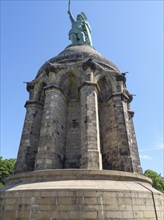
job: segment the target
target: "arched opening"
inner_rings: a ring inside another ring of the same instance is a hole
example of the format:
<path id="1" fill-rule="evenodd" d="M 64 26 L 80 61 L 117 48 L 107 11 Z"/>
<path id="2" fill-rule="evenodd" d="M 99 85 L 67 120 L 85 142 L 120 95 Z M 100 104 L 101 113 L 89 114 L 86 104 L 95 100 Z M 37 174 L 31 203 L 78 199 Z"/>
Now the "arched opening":
<path id="1" fill-rule="evenodd" d="M 67 122 L 66 142 L 65 155 L 64 168 L 68 169 L 71 168 L 79 168 L 80 164 L 80 155 L 81 149 L 80 151 L 81 146 L 80 137 L 80 113 L 81 115 L 80 108 L 79 93 L 77 77 L 72 73 L 68 73 L 67 76 L 63 82 L 62 87 L 68 99 Z"/>
<path id="2" fill-rule="evenodd" d="M 112 96 L 112 86 L 109 80 L 105 76 L 101 78 L 100 78 L 98 82 L 98 83 L 100 90 L 98 96 L 98 101 L 99 117 L 100 137 L 100 146 L 102 157 L 102 165 L 103 169 L 110 169 L 110 157 L 109 159 L 110 154 L 109 153 L 110 149 L 110 145 L 112 141 L 112 134 L 110 133 L 110 129 L 112 129 L 114 121 L 113 120 L 113 110 L 114 106 L 113 105 L 111 109 L 110 97 Z"/>
<path id="3" fill-rule="evenodd" d="M 100 89 L 99 96 L 98 94 L 98 99 L 99 103 L 101 103 L 106 102 L 104 101 L 112 95 L 112 87 L 108 80 L 107 80 L 105 76 L 103 77 L 100 79 L 99 78 L 98 85 Z"/>
<path id="4" fill-rule="evenodd" d="M 44 82 L 45 81 L 41 82 L 35 85 L 35 89 L 34 87 L 35 93 L 35 97 L 36 101 L 43 103 L 44 103 L 45 95 L 45 93 L 44 88 L 48 85 Z"/>

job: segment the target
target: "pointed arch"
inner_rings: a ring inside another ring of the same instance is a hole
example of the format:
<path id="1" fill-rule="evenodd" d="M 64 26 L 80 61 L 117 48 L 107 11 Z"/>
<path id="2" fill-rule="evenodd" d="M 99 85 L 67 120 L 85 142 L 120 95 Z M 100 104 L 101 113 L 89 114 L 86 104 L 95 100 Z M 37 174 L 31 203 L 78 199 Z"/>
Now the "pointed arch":
<path id="1" fill-rule="evenodd" d="M 47 85 L 47 82 L 44 80 L 43 80 L 39 82 L 35 85 L 34 90 L 34 100 L 41 102 L 45 102 L 44 101 L 45 94 L 44 89 Z"/>
<path id="2" fill-rule="evenodd" d="M 113 89 L 112 85 L 109 80 L 106 76 L 102 76 L 101 79 L 100 77 L 97 83 L 100 89 L 98 96 L 98 98 L 100 102 L 104 102 L 106 99 L 112 95 Z"/>

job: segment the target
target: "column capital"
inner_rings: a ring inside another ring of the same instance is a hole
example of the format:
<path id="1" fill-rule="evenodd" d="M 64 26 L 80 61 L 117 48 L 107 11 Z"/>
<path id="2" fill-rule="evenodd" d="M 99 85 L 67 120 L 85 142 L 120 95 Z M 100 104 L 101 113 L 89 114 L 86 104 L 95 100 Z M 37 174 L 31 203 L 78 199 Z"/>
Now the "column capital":
<path id="1" fill-rule="evenodd" d="M 91 87 L 91 86 L 96 88 L 97 92 L 97 94 L 100 90 L 99 85 L 96 83 L 88 81 L 83 81 L 85 82 L 81 85 L 80 90 L 85 86 L 87 86 Z"/>
<path id="2" fill-rule="evenodd" d="M 134 117 L 134 111 L 128 110 L 128 114 L 130 120 L 131 119 Z"/>
<path id="3" fill-rule="evenodd" d="M 59 69 L 60 68 L 56 65 L 49 62 L 46 63 L 50 64 L 45 68 L 45 73 L 46 71 L 47 76 L 49 76 L 49 73 L 52 72 L 56 74 L 58 73 Z"/>
<path id="4" fill-rule="evenodd" d="M 62 88 L 57 86 L 58 85 L 52 84 L 49 85 L 44 88 L 45 92 L 47 90 L 54 89 L 57 90 L 55 89 L 62 91 Z"/>
<path id="5" fill-rule="evenodd" d="M 56 90 L 60 91 L 63 96 L 67 101 L 68 99 L 68 97 L 65 91 L 60 87 L 54 84 L 51 84 L 49 85 L 44 88 L 45 92 L 45 93 L 49 91 L 50 90 L 55 91 Z"/>
<path id="6" fill-rule="evenodd" d="M 85 72 L 89 67 L 93 72 L 96 70 L 96 65 L 93 61 L 92 58 L 90 58 L 85 62 L 83 63 L 82 67 Z"/>
<path id="7" fill-rule="evenodd" d="M 110 99 L 117 96 L 121 97 L 122 100 L 129 103 L 132 101 L 133 97 L 131 94 L 127 94 L 123 92 L 114 92 L 116 93 L 111 93 L 113 94 L 109 97 L 107 98 Z"/>
<path id="8" fill-rule="evenodd" d="M 125 85 L 126 81 L 126 78 L 122 73 L 120 76 L 119 74 L 116 78 L 117 81 L 122 81 Z"/>
<path id="9" fill-rule="evenodd" d="M 30 100 L 26 101 L 26 102 L 24 106 L 26 108 L 29 106 L 33 106 L 31 105 L 35 106 L 33 105 L 39 105 L 37 106 L 43 107 L 43 103 L 38 101 L 33 100 Z"/>

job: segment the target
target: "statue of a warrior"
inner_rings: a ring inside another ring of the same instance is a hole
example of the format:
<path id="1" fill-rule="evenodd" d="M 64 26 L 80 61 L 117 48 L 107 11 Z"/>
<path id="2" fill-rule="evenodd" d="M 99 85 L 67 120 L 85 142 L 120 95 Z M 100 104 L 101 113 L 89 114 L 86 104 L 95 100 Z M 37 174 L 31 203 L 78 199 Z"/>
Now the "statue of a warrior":
<path id="1" fill-rule="evenodd" d="M 75 20 L 70 10 L 70 0 L 69 1 L 68 12 L 72 25 L 72 27 L 70 31 L 69 32 L 69 38 L 72 42 L 72 44 L 88 44 L 92 46 L 91 32 L 91 28 L 88 22 L 87 21 L 87 16 L 82 11 L 81 13 L 77 15 L 77 20 Z"/>

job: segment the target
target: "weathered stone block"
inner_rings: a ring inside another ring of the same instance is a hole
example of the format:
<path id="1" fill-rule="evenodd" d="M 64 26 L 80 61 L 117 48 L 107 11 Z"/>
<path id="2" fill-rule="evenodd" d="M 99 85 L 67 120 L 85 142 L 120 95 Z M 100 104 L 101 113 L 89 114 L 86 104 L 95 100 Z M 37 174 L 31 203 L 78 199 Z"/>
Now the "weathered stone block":
<path id="1" fill-rule="evenodd" d="M 149 219 L 153 218 L 151 219 L 155 218 L 153 219 L 157 218 L 155 217 L 155 213 L 154 210 L 149 211 L 151 210 L 147 211 L 143 211 L 144 218 Z"/>
<path id="2" fill-rule="evenodd" d="M 97 204 L 101 204 L 100 200 L 101 199 L 92 197 L 90 198 L 85 198 L 84 196 L 84 204 L 91 205 Z"/>
<path id="3" fill-rule="evenodd" d="M 69 204 L 67 205 L 74 204 L 76 203 L 75 198 L 71 197 L 62 197 L 58 198 L 59 205 L 60 204 L 64 204 L 62 205 Z"/>

